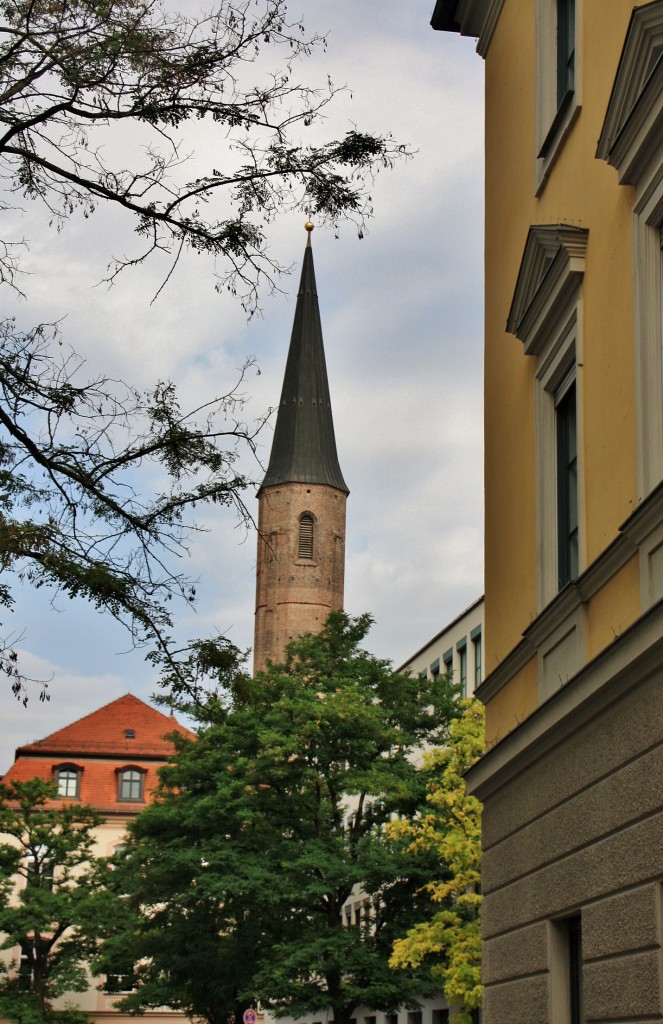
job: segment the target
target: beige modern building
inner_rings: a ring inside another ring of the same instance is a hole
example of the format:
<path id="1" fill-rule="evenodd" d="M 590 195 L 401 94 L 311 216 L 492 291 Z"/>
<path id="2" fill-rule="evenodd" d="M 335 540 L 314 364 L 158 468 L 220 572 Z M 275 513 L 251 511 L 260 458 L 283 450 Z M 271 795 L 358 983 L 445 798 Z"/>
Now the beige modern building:
<path id="1" fill-rule="evenodd" d="M 461 697 L 473 696 L 484 677 L 484 660 L 483 655 L 484 633 L 483 618 L 484 598 L 480 597 L 412 655 L 397 671 L 409 671 L 417 675 L 425 674 L 431 677 L 450 672 L 455 683 L 461 687 Z"/>
<path id="2" fill-rule="evenodd" d="M 491 669 L 478 693 L 486 706 L 488 752 L 470 774 L 470 786 L 484 803 L 484 1024 L 561 1024 L 663 1020 L 663 482 L 663 418 L 661 240 L 663 221 L 663 2 L 633 4 L 633 0 L 437 0 L 432 27 L 477 37 L 486 77 L 485 406 L 486 577 L 485 581 L 486 663 Z"/>

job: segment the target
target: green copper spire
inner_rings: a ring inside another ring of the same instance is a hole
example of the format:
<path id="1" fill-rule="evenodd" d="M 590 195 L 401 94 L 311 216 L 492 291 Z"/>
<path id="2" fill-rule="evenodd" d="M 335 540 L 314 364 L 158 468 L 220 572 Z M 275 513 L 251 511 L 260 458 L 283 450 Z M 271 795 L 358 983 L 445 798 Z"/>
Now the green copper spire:
<path id="1" fill-rule="evenodd" d="M 290 344 L 268 468 L 261 488 L 293 482 L 328 485 L 349 494 L 338 461 L 317 294 L 310 234 L 313 224 L 306 225 L 309 235 L 305 253 Z"/>

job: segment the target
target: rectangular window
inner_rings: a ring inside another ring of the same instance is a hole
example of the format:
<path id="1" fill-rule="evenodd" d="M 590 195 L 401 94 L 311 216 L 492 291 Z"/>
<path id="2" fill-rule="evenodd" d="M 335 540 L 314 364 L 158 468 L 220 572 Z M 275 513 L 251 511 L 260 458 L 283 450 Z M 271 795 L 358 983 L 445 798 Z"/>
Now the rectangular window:
<path id="1" fill-rule="evenodd" d="M 569 1005 L 570 1024 L 583 1024 L 584 1017 L 583 1010 L 582 975 L 582 946 L 581 919 L 580 915 L 576 915 L 566 920 L 569 966 Z"/>
<path id="2" fill-rule="evenodd" d="M 135 987 L 135 976 L 133 964 L 128 963 L 122 965 L 120 970 L 115 973 L 110 973 L 106 975 L 106 979 L 104 985 L 104 991 L 109 994 L 117 994 L 132 991 Z"/>
<path id="3" fill-rule="evenodd" d="M 79 796 L 79 787 L 80 771 L 72 767 L 58 769 L 57 774 L 57 792 L 59 796 L 75 798 Z"/>
<path id="4" fill-rule="evenodd" d="M 24 992 L 33 990 L 33 950 L 31 944 L 27 939 L 20 942 L 20 952 L 18 969 L 17 986 L 19 990 Z"/>
<path id="5" fill-rule="evenodd" d="M 465 637 L 456 645 L 459 661 L 459 680 L 461 691 L 460 696 L 464 699 L 467 695 L 467 642 Z"/>
<path id="6" fill-rule="evenodd" d="M 577 914 L 567 918 L 551 922 L 550 942 L 551 992 L 553 1003 L 558 1009 L 554 1019 L 564 1024 L 584 1024 L 582 954 L 582 928 L 581 915 Z"/>
<path id="7" fill-rule="evenodd" d="M 440 674 L 440 662 L 437 658 L 430 666 L 431 675 L 434 680 L 438 678 Z"/>
<path id="8" fill-rule="evenodd" d="M 407 1024 L 422 1024 L 422 1011 L 409 1011 L 407 1015 Z"/>
<path id="9" fill-rule="evenodd" d="M 118 800 L 134 802 L 142 802 L 144 797 L 144 786 L 145 772 L 141 770 L 133 768 L 120 771 L 118 777 Z"/>
<path id="10" fill-rule="evenodd" d="M 537 196 L 541 193 L 553 162 L 580 110 L 580 68 L 577 56 L 577 30 L 579 0 L 536 0 L 537 19 L 536 27 L 537 63 L 536 98 L 536 173 L 535 188 Z"/>
<path id="11" fill-rule="evenodd" d="M 54 881 L 55 866 L 48 856 L 48 849 L 44 846 L 39 846 L 34 848 L 32 853 L 28 856 L 26 864 L 27 872 L 26 884 L 28 887 L 45 889 L 49 891 L 53 891 Z"/>
<path id="12" fill-rule="evenodd" d="M 444 653 L 442 658 L 444 666 L 445 673 L 452 679 L 453 667 L 453 650 L 449 649 Z"/>
<path id="13" fill-rule="evenodd" d="M 574 90 L 575 72 L 575 0 L 557 0 L 557 104 L 558 108 L 566 101 L 568 93 L 572 94 Z"/>
<path id="14" fill-rule="evenodd" d="M 482 641 L 481 626 L 470 633 L 473 647 L 474 659 L 474 691 L 478 688 L 482 680 Z"/>
<path id="15" fill-rule="evenodd" d="M 557 523 L 558 557 L 558 590 L 578 576 L 578 468 L 575 371 L 573 369 L 555 393 L 556 442 L 557 450 Z"/>
<path id="16" fill-rule="evenodd" d="M 313 560 L 314 523 L 313 514 L 305 513 L 300 517 L 299 532 L 298 557 L 301 560 Z"/>
<path id="17" fill-rule="evenodd" d="M 433 1009 L 432 1014 L 432 1024 L 449 1024 L 449 1009 Z"/>

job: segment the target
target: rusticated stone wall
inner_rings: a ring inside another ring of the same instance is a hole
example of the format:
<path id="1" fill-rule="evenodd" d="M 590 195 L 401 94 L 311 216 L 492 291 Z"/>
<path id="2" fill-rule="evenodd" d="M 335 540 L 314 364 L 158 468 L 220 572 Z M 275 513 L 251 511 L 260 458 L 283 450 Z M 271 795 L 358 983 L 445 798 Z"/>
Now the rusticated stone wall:
<path id="1" fill-rule="evenodd" d="M 576 728 L 567 720 L 555 744 L 487 798 L 484 809 L 483 919 L 484 943 L 483 967 L 485 987 L 483 1019 L 487 1024 L 568 1024 L 568 966 L 560 940 L 560 926 L 567 917 L 581 915 L 583 1022 L 590 1024 L 663 1021 L 662 894 L 663 868 L 663 670 L 659 667 Z"/>

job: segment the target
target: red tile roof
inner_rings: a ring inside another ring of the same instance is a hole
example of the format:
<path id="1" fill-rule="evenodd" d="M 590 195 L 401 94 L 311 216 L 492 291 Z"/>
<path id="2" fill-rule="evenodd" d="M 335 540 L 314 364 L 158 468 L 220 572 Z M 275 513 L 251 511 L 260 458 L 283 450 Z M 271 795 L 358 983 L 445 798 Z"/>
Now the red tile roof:
<path id="1" fill-rule="evenodd" d="M 174 719 L 151 707 L 133 695 L 126 694 L 96 711 L 53 733 L 43 739 L 19 748 L 15 755 L 44 753 L 53 754 L 85 753 L 96 756 L 153 757 L 167 758 L 173 751 L 172 742 L 164 737 L 176 732 L 193 739 L 193 734 Z M 134 730 L 135 738 L 127 738 L 125 730 Z"/>
<path id="2" fill-rule="evenodd" d="M 57 768 L 66 765 L 75 766 L 80 772 L 78 797 L 55 800 L 51 806 L 58 806 L 76 800 L 93 806 L 103 813 L 135 815 L 150 801 L 152 793 L 158 782 L 158 769 L 174 751 L 173 742 L 165 737 L 174 732 L 193 739 L 195 735 L 171 717 L 163 714 L 132 695 L 128 694 L 94 712 L 34 743 L 18 748 L 14 764 L 2 779 L 4 783 L 39 778 L 54 780 Z M 143 777 L 143 802 L 132 802 L 118 799 L 119 787 L 119 773 L 125 768 L 139 768 Z M 135 736 L 128 739 L 124 730 L 134 730 Z"/>

